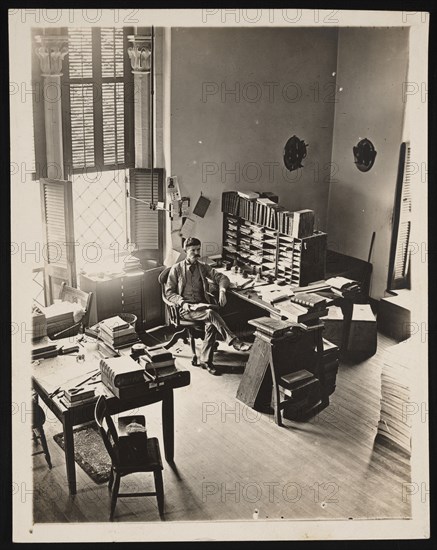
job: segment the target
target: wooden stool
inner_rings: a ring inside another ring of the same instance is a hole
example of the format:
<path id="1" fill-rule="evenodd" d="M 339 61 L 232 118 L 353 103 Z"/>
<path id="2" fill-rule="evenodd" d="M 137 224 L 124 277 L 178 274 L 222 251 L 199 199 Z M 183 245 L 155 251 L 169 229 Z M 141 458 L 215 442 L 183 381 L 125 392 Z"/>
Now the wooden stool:
<path id="1" fill-rule="evenodd" d="M 111 472 L 108 486 L 111 491 L 110 519 L 112 522 L 118 497 L 156 496 L 160 517 L 164 512 L 164 492 L 162 474 L 163 467 L 157 438 L 147 438 L 146 433 L 138 433 L 120 438 L 111 417 L 106 411 L 106 398 L 101 395 L 97 402 L 95 410 L 95 419 L 106 448 L 111 458 Z M 155 492 L 119 493 L 120 480 L 123 476 L 139 472 L 150 472 L 154 474 Z M 123 417 L 124 422 L 128 422 L 129 418 L 145 425 L 144 416 L 137 415 L 132 417 Z"/>

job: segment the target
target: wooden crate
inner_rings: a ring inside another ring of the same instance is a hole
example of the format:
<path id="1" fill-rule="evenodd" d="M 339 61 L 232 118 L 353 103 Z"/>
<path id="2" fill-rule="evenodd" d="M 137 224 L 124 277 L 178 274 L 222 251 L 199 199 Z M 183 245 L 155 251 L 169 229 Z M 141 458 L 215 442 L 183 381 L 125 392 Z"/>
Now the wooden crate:
<path id="1" fill-rule="evenodd" d="M 368 356 L 372 355 L 376 352 L 377 344 L 377 325 L 376 320 L 370 305 L 368 304 L 353 304 L 352 316 L 350 326 L 347 350 L 353 353 L 362 353 Z"/>
<path id="2" fill-rule="evenodd" d="M 380 332 L 396 340 L 399 342 L 405 340 L 411 336 L 411 311 L 412 305 L 402 296 L 397 295 L 382 298 L 379 303 L 378 310 L 377 325 Z"/>

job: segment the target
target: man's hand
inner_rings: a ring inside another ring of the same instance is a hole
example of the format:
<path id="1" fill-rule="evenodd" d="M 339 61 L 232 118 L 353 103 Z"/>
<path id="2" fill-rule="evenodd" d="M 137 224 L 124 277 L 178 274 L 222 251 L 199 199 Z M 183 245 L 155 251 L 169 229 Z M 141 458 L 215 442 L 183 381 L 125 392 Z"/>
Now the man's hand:
<path id="1" fill-rule="evenodd" d="M 181 307 L 181 311 L 186 312 L 190 311 L 190 304 L 187 302 L 183 302 L 185 303 L 182 303 Z"/>
<path id="2" fill-rule="evenodd" d="M 222 308 L 223 307 L 225 306 L 227 302 L 226 293 L 226 289 L 221 288 L 219 294 L 219 304 Z"/>

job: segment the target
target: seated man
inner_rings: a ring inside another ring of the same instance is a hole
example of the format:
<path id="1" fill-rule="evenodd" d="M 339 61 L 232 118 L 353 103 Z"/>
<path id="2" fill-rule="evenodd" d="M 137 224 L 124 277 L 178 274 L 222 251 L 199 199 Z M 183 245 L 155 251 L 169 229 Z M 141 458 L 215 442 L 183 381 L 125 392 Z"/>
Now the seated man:
<path id="1" fill-rule="evenodd" d="M 207 277 L 219 286 L 219 304 L 223 307 L 226 303 L 226 291 L 230 282 L 227 276 L 220 273 L 206 264 L 198 261 L 200 254 L 201 242 L 196 238 L 189 237 L 185 242 L 184 247 L 186 254 L 186 259 L 173 265 L 169 273 L 165 290 L 165 294 L 168 300 L 180 307 L 180 315 L 184 320 L 205 321 L 205 336 L 200 355 L 200 366 L 207 369 L 210 373 L 215 375 L 219 373 L 209 362 L 209 357 L 215 342 L 216 334 L 220 334 L 224 341 L 239 351 L 248 351 L 251 346 L 238 339 L 230 330 L 220 315 L 212 308 Z"/>

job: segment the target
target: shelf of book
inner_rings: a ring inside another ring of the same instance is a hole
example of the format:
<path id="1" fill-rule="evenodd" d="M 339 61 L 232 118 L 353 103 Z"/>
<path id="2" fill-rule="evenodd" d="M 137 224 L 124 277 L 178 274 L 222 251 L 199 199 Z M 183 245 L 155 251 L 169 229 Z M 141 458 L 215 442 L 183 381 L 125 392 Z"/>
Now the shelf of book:
<path id="1" fill-rule="evenodd" d="M 269 199 L 244 199 L 235 192 L 224 192 L 222 200 L 223 222 L 223 261 L 257 272 L 260 268 L 263 276 L 271 275 L 293 286 L 303 286 L 325 278 L 327 235 L 320 231 L 314 231 L 309 210 L 303 210 L 295 213 L 287 211 L 282 207 Z"/>

